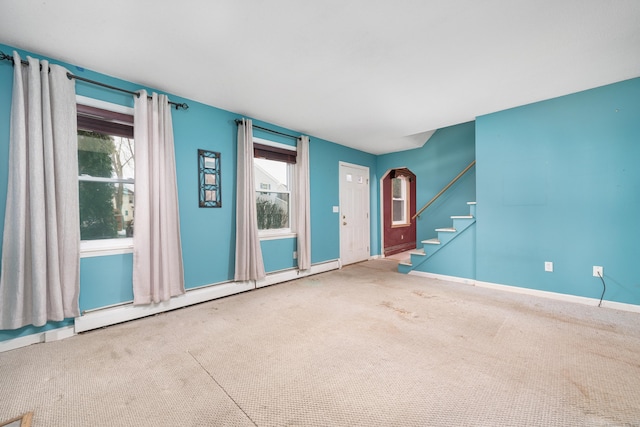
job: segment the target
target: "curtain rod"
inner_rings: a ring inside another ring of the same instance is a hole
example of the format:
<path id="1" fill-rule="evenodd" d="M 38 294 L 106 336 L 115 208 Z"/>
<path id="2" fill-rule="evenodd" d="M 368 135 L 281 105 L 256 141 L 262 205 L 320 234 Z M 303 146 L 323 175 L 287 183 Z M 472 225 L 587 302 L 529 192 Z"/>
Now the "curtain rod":
<path id="1" fill-rule="evenodd" d="M 256 125 L 252 124 L 252 127 L 258 129 L 275 134 L 281 135 L 287 137 L 298 139 L 300 138 L 300 136 L 296 136 L 284 133 L 270 129 Z M 242 123 L 242 120 L 238 119 L 235 119 L 236 126 Z"/>
<path id="2" fill-rule="evenodd" d="M 140 93 L 131 91 L 121 88 L 102 83 L 97 81 L 75 75 L 69 72 L 66 73 L 68 79 L 74 79 L 78 80 L 99 86 L 110 89 L 130 94 L 139 97 Z M 176 110 L 181 108 L 185 110 L 189 108 L 188 104 L 184 103 L 177 103 L 172 101 L 168 101 L 168 103 L 175 106 Z M 6 60 L 10 61 L 15 64 L 13 57 L 5 54 L 4 52 L 0 51 L 0 60 Z M 29 65 L 29 61 L 21 60 L 22 65 Z M 149 96 L 147 97 L 150 99 L 153 97 Z"/>

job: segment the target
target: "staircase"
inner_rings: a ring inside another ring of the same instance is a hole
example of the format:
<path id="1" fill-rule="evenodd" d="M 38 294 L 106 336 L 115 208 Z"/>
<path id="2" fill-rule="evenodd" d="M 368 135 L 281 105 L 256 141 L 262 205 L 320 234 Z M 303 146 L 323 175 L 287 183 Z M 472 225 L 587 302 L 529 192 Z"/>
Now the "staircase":
<path id="1" fill-rule="evenodd" d="M 417 270 L 442 274 L 442 269 L 446 267 L 436 265 L 436 263 L 428 260 L 435 260 L 434 256 L 439 253 L 440 264 L 447 265 L 447 258 L 453 257 L 455 263 L 455 258 L 461 255 L 456 250 L 452 250 L 454 241 L 474 225 L 476 221 L 476 202 L 468 202 L 470 213 L 464 216 L 450 216 L 453 221 L 453 226 L 449 228 L 439 228 L 435 230 L 438 234 L 437 238 L 430 239 L 421 241 L 423 247 L 410 252 L 410 259 L 399 262 L 398 271 L 406 274 L 413 270 Z M 474 251 L 475 249 L 466 244 L 461 247 L 465 251 Z"/>

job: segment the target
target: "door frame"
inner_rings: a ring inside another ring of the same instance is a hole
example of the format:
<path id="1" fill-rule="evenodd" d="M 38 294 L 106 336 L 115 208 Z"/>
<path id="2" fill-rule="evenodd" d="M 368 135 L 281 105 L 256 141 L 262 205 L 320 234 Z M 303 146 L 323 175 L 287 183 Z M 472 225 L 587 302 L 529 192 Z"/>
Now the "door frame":
<path id="1" fill-rule="evenodd" d="M 392 171 L 402 170 L 405 169 L 417 178 L 414 172 L 409 168 L 405 166 L 400 166 L 398 167 L 394 167 L 387 169 L 385 173 L 379 178 L 379 207 L 378 205 L 380 222 L 379 221 L 380 229 L 380 257 L 385 259 L 385 226 L 384 207 L 385 197 L 389 197 L 384 193 L 384 181 Z M 417 221 L 415 221 L 415 236 L 416 244 L 418 243 L 417 236 Z M 415 210 L 412 211 L 410 206 L 409 211 L 410 218 L 415 214 Z M 417 200 L 415 200 L 414 208 L 417 208 Z M 413 187 L 416 193 L 415 195 L 417 198 L 417 188 Z M 414 187 L 416 184 L 414 181 Z"/>
<path id="2" fill-rule="evenodd" d="M 364 175 L 366 172 L 367 180 L 366 186 L 367 188 L 366 194 L 367 222 L 368 252 L 367 259 L 371 259 L 371 205 L 370 207 L 371 199 L 371 183 L 370 168 L 367 166 L 340 161 L 339 162 L 339 169 L 338 173 L 339 185 L 339 213 L 338 217 L 339 235 L 339 263 L 341 268 L 343 264 L 342 259 L 342 229 L 341 225 L 342 219 L 342 197 L 343 193 L 342 174 L 342 167 L 348 167 L 362 170 Z M 360 262 L 359 260 L 354 262 Z"/>

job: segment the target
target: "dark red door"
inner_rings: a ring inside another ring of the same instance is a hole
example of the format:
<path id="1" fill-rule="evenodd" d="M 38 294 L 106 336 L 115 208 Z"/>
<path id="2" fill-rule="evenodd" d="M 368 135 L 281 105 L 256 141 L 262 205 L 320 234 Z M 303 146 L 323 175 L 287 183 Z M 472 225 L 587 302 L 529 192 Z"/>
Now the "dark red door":
<path id="1" fill-rule="evenodd" d="M 408 168 L 391 169 L 383 179 L 382 185 L 384 242 L 383 241 L 384 255 L 387 256 L 416 248 L 416 222 L 410 218 L 416 213 L 416 176 Z"/>

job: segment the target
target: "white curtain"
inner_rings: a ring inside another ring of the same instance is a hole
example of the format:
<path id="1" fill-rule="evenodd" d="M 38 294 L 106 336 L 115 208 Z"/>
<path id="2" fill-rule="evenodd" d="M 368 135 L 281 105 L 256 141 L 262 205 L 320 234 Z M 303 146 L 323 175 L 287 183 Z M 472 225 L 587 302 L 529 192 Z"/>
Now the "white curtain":
<path id="1" fill-rule="evenodd" d="M 146 91 L 142 90 L 134 105 L 134 132 L 136 167 L 135 174 L 135 202 L 133 270 L 134 304 L 138 305 L 162 302 L 184 293 L 184 284 L 183 263 L 180 234 L 176 171 L 171 111 L 171 107 L 166 96 L 153 93 L 149 100 Z"/>
<path id="2" fill-rule="evenodd" d="M 294 198 L 296 205 L 296 221 L 298 268 L 300 270 L 307 270 L 311 268 L 310 207 L 310 191 L 309 168 L 309 138 L 306 136 L 302 136 L 298 139 L 297 146 L 297 155 L 295 171 Z"/>
<path id="3" fill-rule="evenodd" d="M 252 121 L 244 118 L 238 126 L 237 147 L 237 181 L 236 204 L 236 236 L 235 281 L 259 280 L 266 276 L 263 261 L 258 233 L 253 161 L 254 156 L 253 149 L 253 142 Z"/>
<path id="4" fill-rule="evenodd" d="M 29 66 L 22 66 L 20 56 L 14 52 L 14 76 L 11 115 L 8 188 L 6 201 L 0 284 L 0 329 L 14 329 L 31 324 L 42 327 L 49 320 L 56 321 L 79 316 L 79 212 L 78 189 L 77 124 L 74 81 L 67 78 L 67 69 L 28 57 Z"/>

